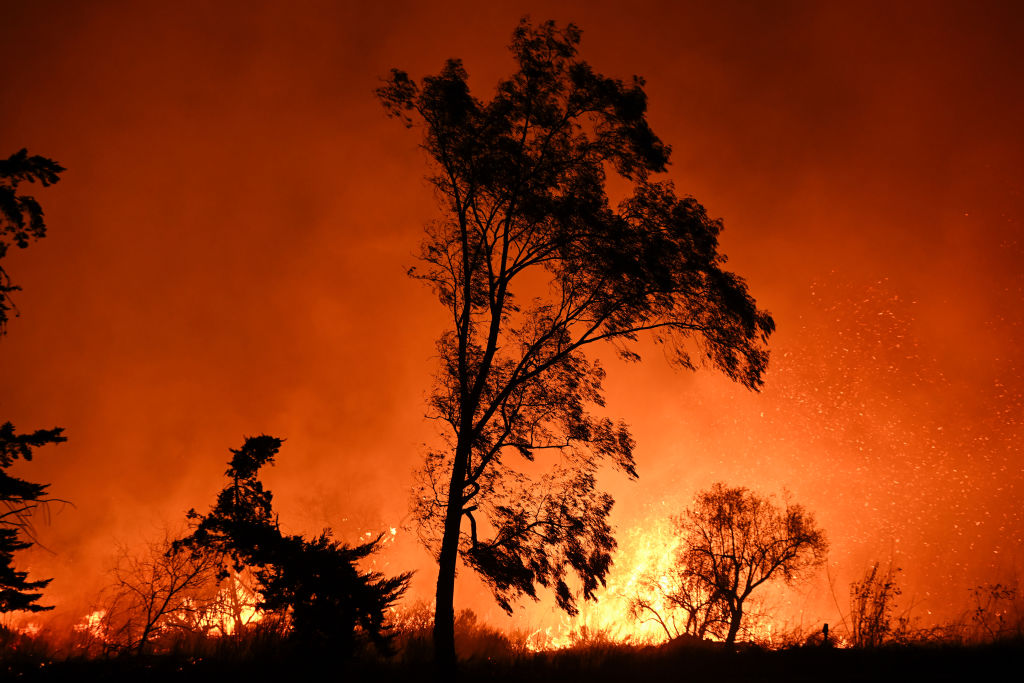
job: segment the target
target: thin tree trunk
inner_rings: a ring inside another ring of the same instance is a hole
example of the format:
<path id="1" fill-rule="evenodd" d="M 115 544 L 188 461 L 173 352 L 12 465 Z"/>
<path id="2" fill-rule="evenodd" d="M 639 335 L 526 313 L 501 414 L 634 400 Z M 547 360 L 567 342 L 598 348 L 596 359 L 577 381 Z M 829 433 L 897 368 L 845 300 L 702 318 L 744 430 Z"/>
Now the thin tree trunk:
<path id="1" fill-rule="evenodd" d="M 741 609 L 736 609 L 731 615 L 729 630 L 725 642 L 727 646 L 732 646 L 734 643 L 740 627 L 743 614 Z"/>
<path id="2" fill-rule="evenodd" d="M 439 557 L 439 568 L 435 599 L 435 616 L 433 629 L 435 664 L 439 680 L 454 680 L 456 669 L 456 656 L 454 640 L 454 588 L 461 524 L 463 513 L 463 502 L 464 474 L 468 457 L 469 446 L 457 443 L 446 512 L 444 529 Z"/>
<path id="3" fill-rule="evenodd" d="M 245 624 L 242 616 L 241 601 L 239 598 L 239 590 L 240 584 L 237 572 L 232 572 L 231 577 L 231 588 L 230 599 L 231 615 L 234 621 L 234 635 L 237 637 L 242 635 L 245 629 Z"/>
<path id="4" fill-rule="evenodd" d="M 441 549 L 435 599 L 435 613 L 433 631 L 435 665 L 442 681 L 454 675 L 456 664 L 456 656 L 454 642 L 454 595 L 455 569 L 457 557 L 458 529 L 454 535 L 454 542 L 450 542 L 447 521 Z"/>
<path id="5" fill-rule="evenodd" d="M 149 624 L 144 629 L 139 642 L 137 646 L 136 651 L 137 656 L 143 655 L 145 650 L 150 630 Z"/>

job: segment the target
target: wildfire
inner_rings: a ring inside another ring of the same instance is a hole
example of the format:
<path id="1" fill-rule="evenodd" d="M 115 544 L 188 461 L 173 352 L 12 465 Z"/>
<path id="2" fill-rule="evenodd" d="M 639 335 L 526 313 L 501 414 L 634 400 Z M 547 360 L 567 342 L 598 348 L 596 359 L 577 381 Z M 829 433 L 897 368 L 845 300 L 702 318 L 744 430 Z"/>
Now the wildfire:
<path id="1" fill-rule="evenodd" d="M 596 642 L 611 642 L 634 645 L 650 645 L 663 643 L 685 632 L 686 615 L 680 608 L 672 606 L 666 598 L 672 587 L 672 565 L 681 541 L 666 516 L 632 527 L 618 535 L 619 545 L 605 588 L 596 592 L 597 600 L 580 603 L 577 617 L 561 616 L 557 625 L 533 630 L 528 637 L 526 647 L 531 651 L 557 650 Z M 778 626 L 753 610 L 745 618 L 744 632 L 747 638 L 770 647 L 778 640 Z M 632 605 L 640 599 L 650 608 L 637 612 Z M 707 634 L 708 639 L 718 640 L 713 634 Z"/>
<path id="2" fill-rule="evenodd" d="M 36 636 L 41 631 L 41 627 L 38 623 L 30 622 L 18 629 L 18 632 L 24 635 L 32 637 Z"/>
<path id="3" fill-rule="evenodd" d="M 104 618 L 106 615 L 106 610 L 99 609 L 87 615 L 77 624 L 73 626 L 73 631 L 103 639 L 105 633 Z"/>
<path id="4" fill-rule="evenodd" d="M 593 640 L 603 640 L 635 644 L 652 644 L 667 641 L 668 637 L 663 627 L 651 619 L 635 619 L 630 616 L 630 601 L 640 596 L 647 597 L 662 614 L 668 614 L 667 606 L 657 591 L 649 591 L 651 581 L 667 584 L 672 561 L 679 543 L 667 519 L 659 519 L 645 525 L 631 528 L 619 536 L 619 547 L 605 588 L 597 592 L 597 601 L 580 604 L 580 613 L 575 617 L 563 616 L 557 626 L 536 630 L 529 635 L 526 646 L 532 651 L 562 649 Z"/>
<path id="5" fill-rule="evenodd" d="M 214 638 L 237 636 L 266 618 L 267 614 L 259 608 L 262 599 L 254 577 L 248 570 L 233 571 L 223 579 L 210 579 L 185 589 L 173 582 L 175 575 L 158 573 L 153 576 L 127 573 L 125 581 L 109 589 L 104 598 L 109 605 L 85 615 L 73 628 L 75 633 L 104 649 L 160 648 L 180 637 L 191 635 Z M 398 534 L 398 527 L 388 527 L 380 542 L 383 546 L 393 544 Z M 21 633 L 33 635 L 41 630 L 35 623 L 20 628 Z M 368 531 L 359 537 L 370 542 L 378 535 Z M 155 563 L 156 571 L 164 570 L 167 565 Z M 285 614 L 280 617 L 286 621 L 289 617 Z M 376 565 L 376 557 L 370 563 Z"/>
<path id="6" fill-rule="evenodd" d="M 186 601 L 182 609 L 175 612 L 172 616 L 172 620 L 179 628 L 207 634 L 213 637 L 228 636 L 240 632 L 250 625 L 257 623 L 264 618 L 265 613 L 257 607 L 260 597 L 243 574 L 233 573 L 219 589 L 213 599 L 202 604 Z"/>

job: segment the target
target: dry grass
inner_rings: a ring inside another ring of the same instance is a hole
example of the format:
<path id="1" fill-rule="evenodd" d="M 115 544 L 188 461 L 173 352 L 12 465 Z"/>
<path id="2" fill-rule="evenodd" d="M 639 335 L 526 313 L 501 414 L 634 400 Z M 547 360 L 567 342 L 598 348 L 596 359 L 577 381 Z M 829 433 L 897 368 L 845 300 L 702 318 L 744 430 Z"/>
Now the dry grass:
<path id="1" fill-rule="evenodd" d="M 1000 667 L 1016 666 L 1024 652 L 1024 637 L 994 615 L 981 627 L 970 616 L 944 630 L 921 631 L 901 643 L 887 643 L 880 647 L 841 649 L 822 645 L 820 635 L 795 631 L 776 641 L 773 648 L 748 642 L 731 651 L 720 644 L 682 638 L 659 646 L 626 644 L 603 632 L 581 632 L 570 646 L 558 651 L 529 652 L 526 633 L 504 633 L 478 620 L 472 612 L 465 611 L 457 618 L 457 646 L 462 657 L 460 680 L 551 682 L 565 683 L 633 680 L 743 681 L 894 681 L 917 680 L 961 681 L 996 675 Z M 326 667 L 338 680 L 387 682 L 432 680 L 429 610 L 421 604 L 396 615 L 395 655 L 385 658 L 367 648 L 345 663 L 326 653 L 313 654 L 288 641 L 281 627 L 270 622 L 238 636 L 215 638 L 181 637 L 160 642 L 158 652 L 145 657 L 105 654 L 79 632 L 60 640 L 53 633 L 23 634 L 0 627 L 0 679 L 35 681 L 101 680 L 118 681 L 289 681 L 312 678 Z M 992 636 L 980 643 L 978 634 L 991 632 Z"/>

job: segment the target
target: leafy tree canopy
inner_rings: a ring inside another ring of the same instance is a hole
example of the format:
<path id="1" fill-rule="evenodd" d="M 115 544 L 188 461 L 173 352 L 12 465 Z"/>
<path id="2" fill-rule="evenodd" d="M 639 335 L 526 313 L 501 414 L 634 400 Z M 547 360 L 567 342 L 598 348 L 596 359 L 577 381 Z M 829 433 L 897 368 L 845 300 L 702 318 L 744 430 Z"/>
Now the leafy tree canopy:
<path id="1" fill-rule="evenodd" d="M 769 314 L 758 309 L 743 280 L 725 269 L 717 239 L 722 227 L 694 198 L 677 196 L 672 183 L 651 178 L 667 168 L 670 150 L 648 126 L 642 78 L 626 82 L 600 74 L 576 56 L 581 30 L 548 22 L 535 27 L 525 18 L 514 31 L 511 48 L 518 70 L 499 82 L 489 101 L 472 95 L 462 62 L 450 59 L 438 75 L 416 80 L 396 69 L 377 92 L 389 115 L 423 131 L 422 146 L 430 158 L 442 214 L 428 225 L 413 275 L 429 285 L 446 311 L 450 325 L 438 341 L 440 365 L 428 405 L 442 426 L 447 447 L 428 455 L 414 502 L 424 539 L 437 554 L 439 563 L 435 636 L 439 657 L 454 665 L 452 596 L 458 555 L 485 578 L 506 610 L 519 595 L 536 596 L 536 585 L 553 587 L 559 606 L 573 614 L 578 594 L 589 598 L 608 572 L 614 543 L 607 520 L 612 500 L 593 483 L 597 466 L 606 461 L 634 477 L 633 442 L 626 424 L 592 414 L 603 405 L 603 368 L 584 354 L 586 345 L 607 340 L 628 360 L 640 359 L 633 343 L 645 332 L 668 347 L 673 362 L 690 369 L 703 361 L 750 388 L 759 388 L 768 359 L 767 339 L 775 326 Z M 538 478 L 530 462 L 542 452 L 558 454 L 558 465 Z M 613 177 L 626 197 L 613 207 L 605 187 Z M 578 592 L 568 582 L 575 575 Z"/>
<path id="2" fill-rule="evenodd" d="M 813 515 L 802 506 L 786 500 L 780 505 L 771 497 L 762 496 L 744 487 L 730 487 L 717 482 L 709 489 L 699 493 L 692 507 L 674 520 L 678 532 L 683 538 L 682 547 L 675 560 L 675 572 L 689 583 L 703 588 L 727 616 L 722 633 L 727 643 L 733 644 L 742 625 L 745 603 L 754 590 L 771 581 L 793 582 L 824 561 L 828 546 L 824 532 L 817 525 Z"/>

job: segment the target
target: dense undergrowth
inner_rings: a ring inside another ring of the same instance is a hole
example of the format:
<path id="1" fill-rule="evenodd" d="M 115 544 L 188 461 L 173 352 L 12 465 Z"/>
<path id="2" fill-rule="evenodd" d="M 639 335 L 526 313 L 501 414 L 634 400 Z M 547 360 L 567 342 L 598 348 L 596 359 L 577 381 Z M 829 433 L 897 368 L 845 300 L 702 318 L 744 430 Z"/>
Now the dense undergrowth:
<path id="1" fill-rule="evenodd" d="M 526 632 L 503 632 L 479 621 L 471 611 L 464 611 L 457 621 L 457 648 L 462 658 L 459 679 L 466 680 L 547 682 L 648 680 L 653 681 L 839 681 L 972 680 L 1019 667 L 1024 651 L 1024 638 L 1018 629 L 985 639 L 967 623 L 942 629 L 921 630 L 873 647 L 837 647 L 822 640 L 821 633 L 793 632 L 771 646 L 746 642 L 734 648 L 686 637 L 655 645 L 616 641 L 603 632 L 580 632 L 570 646 L 556 650 L 532 652 Z M 229 637 L 199 638 L 184 634 L 165 634 L 152 653 L 142 656 L 111 651 L 85 630 L 62 637 L 47 631 L 29 634 L 0 626 L 0 680 L 51 681 L 215 681 L 234 680 L 265 681 L 334 680 L 388 682 L 432 679 L 430 622 L 423 610 L 412 610 L 396 621 L 391 655 L 383 655 L 367 645 L 346 661 L 329 651 L 315 651 L 288 637 L 285 627 L 270 620 L 255 624 L 244 633 Z"/>

